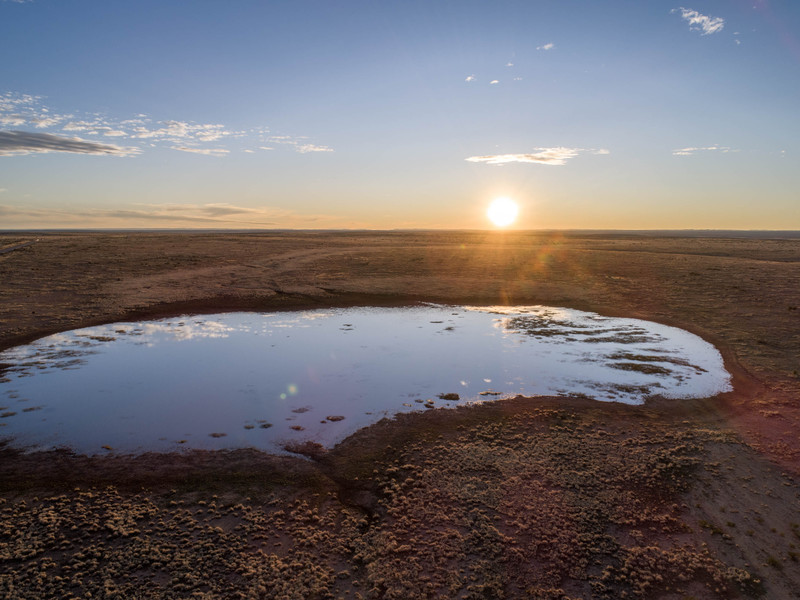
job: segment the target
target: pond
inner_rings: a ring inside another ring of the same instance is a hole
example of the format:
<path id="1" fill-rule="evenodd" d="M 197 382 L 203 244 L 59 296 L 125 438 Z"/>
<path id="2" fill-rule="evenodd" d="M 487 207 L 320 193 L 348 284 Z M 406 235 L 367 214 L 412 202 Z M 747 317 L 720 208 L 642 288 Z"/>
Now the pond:
<path id="1" fill-rule="evenodd" d="M 275 313 L 227 313 L 105 325 L 58 334 L 0 353 L 0 434 L 16 446 L 37 449 L 67 446 L 81 453 L 167 451 L 186 447 L 206 449 L 252 447 L 279 452 L 285 445 L 310 440 L 329 447 L 360 428 L 401 412 L 441 408 L 524 395 L 583 395 L 599 400 L 637 404 L 654 395 L 675 399 L 712 396 L 730 389 L 730 377 L 717 350 L 699 337 L 679 329 L 641 320 L 608 317 L 569 309 L 538 306 L 490 307 L 426 305 L 400 308 L 354 308 Z"/>

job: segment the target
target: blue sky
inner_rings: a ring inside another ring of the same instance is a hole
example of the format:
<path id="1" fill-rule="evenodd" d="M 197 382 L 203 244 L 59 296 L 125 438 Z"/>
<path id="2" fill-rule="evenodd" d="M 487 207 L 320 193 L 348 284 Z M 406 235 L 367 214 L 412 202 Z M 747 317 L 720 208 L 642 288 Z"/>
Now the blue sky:
<path id="1" fill-rule="evenodd" d="M 520 205 L 519 228 L 673 228 L 800 229 L 800 2 L 763 0 L 700 2 L 565 0 L 417 2 L 281 2 L 0 0 L 0 228 L 109 227 L 488 228 L 486 205 L 497 196 L 509 196 Z"/>

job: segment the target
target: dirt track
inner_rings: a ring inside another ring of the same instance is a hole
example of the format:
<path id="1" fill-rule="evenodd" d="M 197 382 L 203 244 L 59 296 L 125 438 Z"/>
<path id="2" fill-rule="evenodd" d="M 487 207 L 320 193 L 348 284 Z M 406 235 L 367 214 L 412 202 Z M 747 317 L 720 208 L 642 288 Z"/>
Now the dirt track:
<path id="1" fill-rule="evenodd" d="M 190 524 L 175 531 L 159 529 L 158 518 L 192 507 L 196 515 L 219 485 L 232 489 L 230 522 L 241 525 L 225 542 L 251 577 L 215 566 L 246 598 L 264 588 L 268 597 L 500 597 L 562 598 L 567 597 L 798 597 L 800 430 L 800 291 L 800 240 L 555 235 L 475 232 L 305 233 L 238 234 L 50 234 L 0 236 L 0 248 L 40 238 L 40 242 L 0 256 L 0 349 L 53 332 L 101 322 L 192 312 L 366 304 L 402 304 L 416 301 L 561 305 L 613 315 L 640 317 L 689 329 L 719 346 L 735 379 L 735 392 L 702 402 L 634 408 L 581 402 L 516 401 L 444 418 L 433 412 L 366 429 L 314 463 L 292 461 L 256 468 L 268 458 L 243 455 L 132 458 L 30 457 L 6 450 L 1 475 L 11 530 L 0 532 L 0 582 L 32 595 L 49 593 L 35 573 L 44 569 L 66 581 L 85 570 L 84 591 L 109 576 L 117 589 L 140 590 L 152 569 L 120 566 L 134 561 L 97 530 L 80 543 L 57 527 L 43 532 L 31 525 L 30 540 L 44 535 L 41 552 L 27 557 L 17 551 L 19 526 L 54 511 L 44 498 L 70 490 L 57 511 L 65 524 L 76 520 L 75 503 L 109 512 L 108 499 L 91 490 L 110 484 L 124 499 L 139 540 L 162 553 Z M 100 548 L 118 564 L 116 576 L 69 564 L 70 550 L 54 553 L 58 545 Z M 209 582 L 163 581 L 154 575 L 153 598 L 190 591 L 215 593 Z M 260 547 L 272 571 L 259 571 L 248 558 L 261 534 L 280 537 Z M 314 590 L 297 587 L 275 561 L 296 564 Z M 302 541 L 310 536 L 325 540 L 327 554 L 313 553 Z M 318 514 L 296 531 L 291 525 L 313 503 Z M 198 518 L 192 527 L 213 537 L 212 522 Z M 516 563 L 529 565 L 520 577 L 507 576 Z M 242 466 L 235 476 L 223 468 L 233 460 Z M 267 587 L 269 581 L 287 584 L 284 591 Z M 505 485 L 503 496 L 486 494 Z"/>

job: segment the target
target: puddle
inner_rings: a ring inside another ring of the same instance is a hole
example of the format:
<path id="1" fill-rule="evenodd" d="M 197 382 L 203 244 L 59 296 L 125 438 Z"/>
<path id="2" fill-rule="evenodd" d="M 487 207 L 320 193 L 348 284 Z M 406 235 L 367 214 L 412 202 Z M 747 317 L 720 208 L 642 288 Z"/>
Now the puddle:
<path id="1" fill-rule="evenodd" d="M 547 307 L 474 307 L 427 305 L 407 308 L 361 308 L 275 313 L 230 313 L 101 326 L 61 333 L 0 353 L 0 437 L 11 437 L 13 445 L 37 448 L 68 446 L 81 453 L 163 451 L 184 447 L 213 449 L 251 446 L 277 452 L 285 445 L 311 440 L 329 447 L 361 427 L 401 412 L 438 408 L 524 395 L 583 395 L 599 400 L 636 404 L 655 394 L 674 399 L 711 396 L 731 388 L 719 351 L 702 339 L 683 330 L 634 319 L 609 318 L 576 310 Z"/>

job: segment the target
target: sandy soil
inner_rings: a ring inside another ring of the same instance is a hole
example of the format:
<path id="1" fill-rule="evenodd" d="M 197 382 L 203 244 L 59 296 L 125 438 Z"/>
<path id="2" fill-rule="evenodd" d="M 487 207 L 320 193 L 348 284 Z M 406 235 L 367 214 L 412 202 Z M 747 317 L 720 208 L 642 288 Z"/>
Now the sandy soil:
<path id="1" fill-rule="evenodd" d="M 195 312 L 373 304 L 390 305 L 421 301 L 494 304 L 550 304 L 648 319 L 689 329 L 720 347 L 734 379 L 734 391 L 712 399 L 631 407 L 580 400 L 521 399 L 453 412 L 435 410 L 383 422 L 360 432 L 326 454 L 313 446 L 304 450 L 313 460 L 271 457 L 254 451 L 90 458 L 62 451 L 25 455 L 4 447 L 0 464 L 0 594 L 10 598 L 68 597 L 395 598 L 440 597 L 465 598 L 800 598 L 800 365 L 800 240 L 465 232 L 0 234 L 0 250 L 39 240 L 0 255 L 0 350 L 60 330 L 105 322 Z"/>

